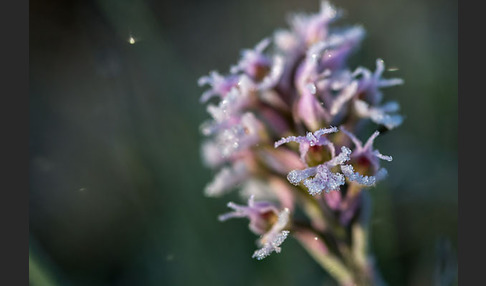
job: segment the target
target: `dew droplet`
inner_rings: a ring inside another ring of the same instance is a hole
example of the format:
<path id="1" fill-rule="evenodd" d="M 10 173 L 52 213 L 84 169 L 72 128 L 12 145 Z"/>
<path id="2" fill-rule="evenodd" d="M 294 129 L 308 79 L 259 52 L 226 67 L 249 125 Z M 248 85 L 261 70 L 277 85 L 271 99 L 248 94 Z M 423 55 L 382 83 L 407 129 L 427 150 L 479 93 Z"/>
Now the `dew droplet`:
<path id="1" fill-rule="evenodd" d="M 309 91 L 311 94 L 315 95 L 317 91 L 317 89 L 314 83 L 308 83 L 306 86 L 306 87 Z"/>

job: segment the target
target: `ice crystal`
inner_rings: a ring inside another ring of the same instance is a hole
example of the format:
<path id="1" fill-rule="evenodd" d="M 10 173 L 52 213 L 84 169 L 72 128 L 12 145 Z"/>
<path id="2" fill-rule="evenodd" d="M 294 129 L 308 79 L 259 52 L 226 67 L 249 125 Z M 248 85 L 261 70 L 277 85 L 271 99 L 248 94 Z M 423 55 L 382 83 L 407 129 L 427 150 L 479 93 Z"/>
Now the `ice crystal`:
<path id="1" fill-rule="evenodd" d="M 284 230 L 289 221 L 289 209 L 285 207 L 279 214 L 277 222 L 273 225 L 271 229 L 261 237 L 258 243 L 261 245 L 261 248 L 255 251 L 252 257 L 261 260 L 269 255 L 273 252 L 280 253 L 281 249 L 280 246 L 287 237 L 290 232 L 288 230 Z"/>
<path id="2" fill-rule="evenodd" d="M 285 137 L 274 143 L 274 147 L 276 148 L 285 143 L 295 142 L 299 143 L 299 147 L 300 155 L 302 162 L 306 163 L 305 157 L 310 147 L 315 146 L 322 146 L 327 145 L 333 150 L 333 145 L 328 139 L 324 137 L 324 135 L 336 132 L 339 130 L 335 127 L 320 129 L 314 132 L 309 132 L 304 136 L 291 136 Z"/>
<path id="3" fill-rule="evenodd" d="M 359 184 L 366 186 L 371 186 L 375 184 L 376 180 L 377 179 L 373 176 L 364 176 L 354 171 L 354 169 L 352 165 L 343 165 L 342 164 L 341 169 L 343 173 L 350 181 L 354 181 L 358 183 Z"/>
<path id="4" fill-rule="evenodd" d="M 288 174 L 287 178 L 290 183 L 297 185 L 303 182 L 311 195 L 315 195 L 319 194 L 323 191 L 328 192 L 334 190 L 338 190 L 341 185 L 344 185 L 345 181 L 343 174 L 331 171 L 331 168 L 342 164 L 350 160 L 351 150 L 345 146 L 343 146 L 340 153 L 328 161 L 315 167 L 311 167 L 303 170 L 293 170 Z M 308 177 L 315 176 L 312 178 Z"/>

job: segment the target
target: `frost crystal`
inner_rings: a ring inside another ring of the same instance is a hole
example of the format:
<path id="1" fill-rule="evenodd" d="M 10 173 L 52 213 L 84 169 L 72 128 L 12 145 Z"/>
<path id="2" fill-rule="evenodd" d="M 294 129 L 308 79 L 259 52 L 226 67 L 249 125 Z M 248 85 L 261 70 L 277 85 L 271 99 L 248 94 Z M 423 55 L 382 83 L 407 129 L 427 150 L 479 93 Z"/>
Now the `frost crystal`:
<path id="1" fill-rule="evenodd" d="M 377 179 L 373 176 L 364 176 L 356 172 L 354 172 L 354 169 L 352 165 L 344 165 L 340 167 L 343 173 L 350 181 L 354 181 L 358 183 L 359 184 L 366 186 L 371 186 L 375 184 L 376 180 Z"/>
<path id="2" fill-rule="evenodd" d="M 311 195 L 315 195 L 319 194 L 323 191 L 328 192 L 334 190 L 338 190 L 341 185 L 344 185 L 345 181 L 343 175 L 339 173 L 335 173 L 331 172 L 327 165 L 319 165 L 317 168 L 317 173 L 315 177 L 311 179 L 304 180 L 304 184 L 308 189 L 308 190 Z"/>
<path id="3" fill-rule="evenodd" d="M 289 222 L 289 209 L 285 207 L 279 214 L 277 222 L 273 225 L 271 229 L 261 237 L 258 243 L 261 245 L 261 248 L 255 251 L 252 257 L 257 259 L 261 260 L 269 255 L 273 252 L 280 253 L 281 249 L 280 246 L 287 237 L 290 231 L 286 230 L 283 230 Z"/>
<path id="4" fill-rule="evenodd" d="M 317 172 L 317 168 L 315 167 L 311 167 L 313 168 L 309 168 L 302 170 L 293 170 L 288 174 L 287 178 L 289 182 L 295 185 L 297 185 L 302 181 L 306 179 L 311 176 L 315 175 Z"/>
<path id="5" fill-rule="evenodd" d="M 234 211 L 221 215 L 217 218 L 221 221 L 224 221 L 233 218 L 240 218 L 247 217 L 250 221 L 249 227 L 254 233 L 259 234 L 263 234 L 268 227 L 267 219 L 269 218 L 268 214 L 272 214 L 273 213 L 276 217 L 278 212 L 276 207 L 272 204 L 268 202 L 254 202 L 254 194 L 248 200 L 247 206 L 238 205 L 230 201 L 227 206 L 233 209 Z"/>
<path id="6" fill-rule="evenodd" d="M 276 235 L 273 240 L 264 244 L 262 248 L 256 250 L 252 256 L 252 258 L 256 258 L 257 260 L 261 260 L 265 258 L 275 251 L 275 252 L 280 254 L 281 250 L 280 246 L 287 237 L 289 233 L 289 231 L 282 231 Z"/>
<path id="7" fill-rule="evenodd" d="M 332 172 L 330 168 L 340 165 L 350 160 L 351 150 L 345 146 L 342 146 L 341 151 L 337 156 L 335 156 L 330 160 L 320 165 L 302 170 L 293 170 L 288 174 L 287 178 L 290 183 L 297 185 L 303 181 L 303 184 L 307 187 L 310 194 L 315 195 L 319 194 L 323 191 L 328 192 L 334 190 L 339 190 L 340 186 L 345 184 L 344 176 L 340 173 Z M 312 176 L 314 176 L 313 178 L 307 179 Z"/>
<path id="8" fill-rule="evenodd" d="M 304 136 L 291 136 L 285 137 L 274 143 L 274 147 L 276 148 L 285 143 L 295 142 L 299 143 L 299 149 L 302 162 L 306 163 L 305 157 L 310 147 L 315 146 L 321 146 L 328 145 L 332 150 L 333 153 L 334 148 L 332 144 L 329 140 L 324 137 L 324 135 L 336 132 L 339 130 L 335 127 L 320 129 L 314 132 L 309 132 Z"/>
<path id="9" fill-rule="evenodd" d="M 343 164 L 345 162 L 350 160 L 350 156 L 348 156 L 352 153 L 351 151 L 348 147 L 344 146 L 342 147 L 341 148 L 341 153 L 337 156 L 333 158 L 329 161 L 326 164 L 329 166 L 335 166 Z"/>

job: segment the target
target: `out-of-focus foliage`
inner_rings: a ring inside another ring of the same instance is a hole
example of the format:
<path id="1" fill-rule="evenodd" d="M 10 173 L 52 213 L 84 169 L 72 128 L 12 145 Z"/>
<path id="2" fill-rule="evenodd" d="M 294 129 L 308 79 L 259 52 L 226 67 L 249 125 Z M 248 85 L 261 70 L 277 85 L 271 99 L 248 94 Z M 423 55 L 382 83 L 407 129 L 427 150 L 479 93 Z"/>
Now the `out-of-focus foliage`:
<path id="1" fill-rule="evenodd" d="M 294 240 L 289 239 L 283 252 L 259 262 L 247 255 L 254 249 L 254 236 L 248 232 L 245 220 L 224 225 L 217 221 L 217 215 L 227 210 L 224 204 L 204 197 L 202 190 L 212 175 L 201 163 L 199 123 L 207 117 L 198 102 L 202 89 L 197 86 L 197 79 L 215 66 L 223 72 L 238 60 L 241 48 L 250 48 L 277 28 L 286 26 L 285 16 L 292 11 L 315 11 L 320 3 L 314 0 L 296 1 L 282 0 L 258 1 L 130 1 L 120 0 L 86 1 L 30 0 L 30 236 L 30 276 L 32 285 L 286 285 L 324 284 L 328 277 Z M 383 58 L 389 67 L 399 68 L 389 76 L 404 78 L 405 85 L 387 91 L 386 96 L 400 101 L 406 119 L 401 128 L 380 140 L 380 149 L 391 150 L 396 163 L 389 166 L 389 179 L 370 191 L 373 200 L 372 245 L 381 272 L 390 285 L 431 285 L 436 281 L 454 282 L 454 252 L 457 247 L 457 2 L 450 0 L 417 1 L 394 0 L 350 1 L 333 1 L 348 12 L 344 22 L 363 24 L 368 32 L 362 47 L 350 63 L 351 68 L 356 63 L 371 67 L 377 57 Z"/>

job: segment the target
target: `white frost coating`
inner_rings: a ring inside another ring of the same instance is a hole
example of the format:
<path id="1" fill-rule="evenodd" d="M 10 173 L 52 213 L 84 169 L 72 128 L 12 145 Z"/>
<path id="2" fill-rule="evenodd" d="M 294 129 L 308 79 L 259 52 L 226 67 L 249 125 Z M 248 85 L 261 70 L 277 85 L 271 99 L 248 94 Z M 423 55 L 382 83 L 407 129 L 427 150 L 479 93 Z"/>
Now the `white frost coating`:
<path id="1" fill-rule="evenodd" d="M 384 155 L 380 153 L 376 150 L 375 149 L 374 155 L 378 158 L 386 161 L 390 161 L 389 162 L 393 160 L 392 156 Z"/>
<path id="2" fill-rule="evenodd" d="M 335 166 L 340 165 L 350 160 L 350 154 L 352 153 L 350 149 L 348 147 L 344 146 L 342 146 L 341 149 L 341 153 L 329 161 L 325 163 L 326 165 L 331 166 Z"/>
<path id="3" fill-rule="evenodd" d="M 378 150 L 374 150 L 373 147 L 374 141 L 380 133 L 376 131 L 371 135 L 364 145 L 355 135 L 348 131 L 343 127 L 341 127 L 341 131 L 343 132 L 351 139 L 355 146 L 355 148 L 351 156 L 355 158 L 362 156 L 366 157 L 372 164 L 375 172 L 385 172 L 386 176 L 386 169 L 380 169 L 380 164 L 378 159 L 388 161 L 392 161 L 393 157 L 381 154 Z M 379 175 L 377 173 L 375 176 Z"/>
<path id="4" fill-rule="evenodd" d="M 287 176 L 288 181 L 294 185 L 298 185 L 299 183 L 307 178 L 316 174 L 317 169 L 316 167 L 312 167 L 302 170 L 294 170 L 290 172 L 289 173 Z"/>
<path id="5" fill-rule="evenodd" d="M 342 164 L 341 169 L 344 175 L 351 181 L 357 182 L 359 184 L 366 186 L 371 186 L 375 184 L 376 182 L 376 177 L 374 176 L 364 176 L 354 171 L 354 168 L 350 165 L 343 165 Z"/>
<path id="6" fill-rule="evenodd" d="M 354 97 L 357 93 L 358 87 L 358 83 L 357 81 L 353 81 L 353 82 L 344 88 L 339 95 L 335 98 L 333 102 L 330 110 L 330 114 L 334 116 L 335 115 L 339 112 L 344 104 Z"/>
<path id="7" fill-rule="evenodd" d="M 276 235 L 273 241 L 267 243 L 261 248 L 255 251 L 253 255 L 252 254 L 252 258 L 256 258 L 257 260 L 261 260 L 265 258 L 271 254 L 273 252 L 279 253 L 281 252 L 281 248 L 280 246 L 287 237 L 289 233 L 289 231 L 282 231 Z"/>
<path id="8" fill-rule="evenodd" d="M 334 173 L 329 169 L 342 164 L 350 159 L 351 150 L 345 146 L 341 146 L 341 153 L 337 156 L 335 156 L 330 160 L 320 165 L 302 170 L 294 170 L 288 173 L 287 179 L 291 183 L 298 186 L 303 180 L 303 184 L 307 187 L 308 191 L 311 195 L 315 195 L 319 194 L 323 191 L 328 192 L 334 190 L 338 190 L 340 186 L 345 184 L 345 179 L 343 175 L 339 173 Z M 314 177 L 309 179 L 312 175 Z"/>
<path id="9" fill-rule="evenodd" d="M 315 195 L 319 194 L 323 191 L 328 192 L 334 190 L 338 190 L 342 184 L 343 186 L 345 182 L 344 176 L 339 173 L 335 173 L 331 172 L 327 166 L 323 165 L 319 165 L 317 168 L 317 173 L 315 177 L 311 179 L 304 180 L 304 184 L 308 189 L 308 190 L 311 195 Z"/>
<path id="10" fill-rule="evenodd" d="M 261 260 L 268 256 L 273 252 L 280 253 L 281 251 L 280 246 L 287 237 L 290 231 L 282 229 L 288 224 L 289 218 L 289 210 L 290 209 L 286 208 L 279 213 L 278 220 L 267 233 L 263 235 L 259 241 L 261 248 L 257 250 L 253 253 L 252 258 L 256 258 L 257 260 Z"/>
<path id="11" fill-rule="evenodd" d="M 331 127 L 329 128 L 320 129 L 314 132 L 307 132 L 306 136 L 290 136 L 282 138 L 273 144 L 275 148 L 276 148 L 285 143 L 295 142 L 299 143 L 299 151 L 302 162 L 307 165 L 305 158 L 310 146 L 327 146 L 331 152 L 333 157 L 335 151 L 334 146 L 327 138 L 322 136 L 327 134 L 336 132 L 338 131 L 337 127 Z"/>
<path id="12" fill-rule="evenodd" d="M 311 146 L 316 146 L 314 145 L 320 146 L 322 138 L 321 137 L 326 134 L 334 133 L 338 131 L 337 127 L 336 127 L 330 126 L 332 127 L 321 129 L 320 129 L 312 133 L 313 132 L 307 132 L 306 136 L 290 136 L 282 138 L 276 142 L 275 141 L 274 147 L 276 148 L 283 144 L 292 142 L 296 142 L 300 144 L 303 143 L 307 143 Z"/>
<path id="13" fill-rule="evenodd" d="M 341 127 L 341 131 L 345 133 L 352 141 L 355 145 L 356 148 L 353 154 L 353 155 L 357 156 L 362 154 L 364 153 L 368 155 L 372 155 L 380 159 L 388 161 L 392 161 L 392 157 L 390 156 L 385 155 L 381 154 L 378 150 L 373 150 L 373 145 L 376 138 L 380 133 L 379 131 L 375 131 L 369 138 L 364 145 L 364 147 L 362 141 L 358 139 L 355 135 L 350 132 L 343 127 Z"/>
<path id="14" fill-rule="evenodd" d="M 226 205 L 234 211 L 219 216 L 217 220 L 224 221 L 233 218 L 237 218 L 248 217 L 251 221 L 253 215 L 258 215 L 262 213 L 269 212 L 273 211 L 277 215 L 277 209 L 273 204 L 266 202 L 255 202 L 255 198 L 252 194 L 248 199 L 247 206 L 240 205 L 230 202 Z"/>

